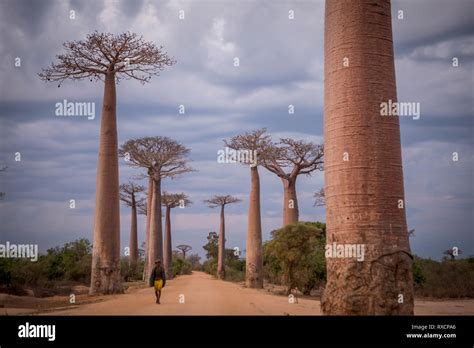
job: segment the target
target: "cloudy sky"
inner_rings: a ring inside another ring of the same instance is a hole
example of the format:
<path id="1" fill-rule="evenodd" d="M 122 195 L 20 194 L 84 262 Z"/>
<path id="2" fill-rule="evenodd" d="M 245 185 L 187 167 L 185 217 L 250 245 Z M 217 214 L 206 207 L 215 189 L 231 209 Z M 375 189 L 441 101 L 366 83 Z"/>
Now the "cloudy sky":
<path id="1" fill-rule="evenodd" d="M 92 239 L 95 192 L 95 177 L 100 119 L 99 115 L 103 84 L 88 82 L 66 82 L 60 87 L 40 81 L 36 75 L 61 52 L 63 41 L 82 39 L 94 30 L 116 33 L 132 31 L 164 47 L 179 62 L 146 85 L 124 80 L 117 86 L 119 143 L 134 137 L 163 135 L 174 138 L 191 149 L 191 165 L 199 171 L 163 183 L 164 190 L 186 192 L 194 202 L 193 207 L 173 210 L 173 245 L 188 244 L 203 257 L 207 233 L 218 229 L 218 212 L 206 207 L 201 201 L 215 194 L 233 194 L 244 201 L 227 208 L 227 246 L 245 248 L 247 200 L 250 180 L 248 168 L 241 165 L 216 163 L 217 151 L 223 148 L 222 140 L 236 134 L 265 126 L 274 138 L 289 137 L 322 143 L 323 139 L 323 44 L 324 2 L 319 0 L 303 1 L 289 0 L 153 1 L 37 1 L 0 0 L 0 166 L 8 166 L 7 172 L 0 174 L 0 188 L 7 196 L 0 203 L 0 242 L 38 243 L 41 250 L 82 237 Z M 473 137 L 474 2 L 469 0 L 392 1 L 398 96 L 400 101 L 420 102 L 421 119 L 401 118 L 401 127 L 408 225 L 416 230 L 411 242 L 413 252 L 421 256 L 439 259 L 444 250 L 457 245 L 466 255 L 474 254 Z M 271 230 L 280 227 L 283 195 L 281 180 L 261 168 L 263 232 L 266 240 Z M 313 207 L 312 194 L 323 186 L 323 172 L 297 179 L 301 221 L 324 221 L 324 209 Z M 93 119 L 55 116 L 55 104 L 64 100 L 96 102 L 97 116 Z M 129 238 L 130 210 L 121 206 L 121 243 L 126 246 Z M 120 162 L 120 176 L 122 183 L 132 179 L 141 172 Z M 139 218 L 139 240 L 144 241 L 144 219 Z M 295 105 L 295 114 L 288 115 L 288 104 Z M 452 57 L 458 57 L 459 67 L 452 67 Z M 178 114 L 179 105 L 185 105 L 186 114 Z M 69 209 L 70 199 L 76 200 L 76 209 Z M 21 161 L 15 162 L 15 152 L 21 152 Z M 240 67 L 234 67 L 234 57 L 239 57 Z M 294 10 L 294 20 L 287 18 L 290 10 Z M 453 162 L 453 152 L 457 152 L 460 160 Z M 185 19 L 179 19 L 179 10 L 184 10 Z M 15 66 L 16 57 L 21 58 L 21 66 Z M 400 9 L 404 19 L 397 19 Z"/>

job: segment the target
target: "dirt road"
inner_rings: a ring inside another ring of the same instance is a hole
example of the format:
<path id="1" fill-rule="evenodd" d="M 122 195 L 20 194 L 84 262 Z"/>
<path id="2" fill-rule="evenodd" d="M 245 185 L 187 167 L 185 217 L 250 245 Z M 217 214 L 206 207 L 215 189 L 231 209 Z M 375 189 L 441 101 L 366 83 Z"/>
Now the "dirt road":
<path id="1" fill-rule="evenodd" d="M 286 314 L 315 315 L 320 315 L 319 302 L 313 300 L 299 299 L 297 304 L 290 304 L 287 297 L 273 295 L 263 290 L 246 289 L 236 284 L 215 279 L 207 274 L 195 271 L 192 275 L 185 275 L 168 282 L 162 292 L 161 305 L 155 304 L 153 288 L 140 289 L 130 294 L 120 295 L 108 301 L 80 306 L 70 310 L 65 310 L 46 313 L 50 315 L 190 315 L 282 315 Z"/>
<path id="2" fill-rule="evenodd" d="M 73 305 L 69 308 L 39 313 L 45 315 L 321 315 L 319 300 L 299 298 L 297 303 L 289 303 L 288 297 L 272 294 L 265 290 L 247 289 L 238 284 L 218 280 L 204 273 L 194 271 L 193 275 L 181 276 L 167 283 L 164 289 L 160 305 L 155 304 L 153 288 L 141 288 L 133 290 L 128 294 L 108 296 L 100 302 L 77 305 Z M 428 301 L 415 301 L 415 315 L 450 315 L 459 314 L 463 315 L 474 314 L 474 300 L 456 300 Z M 9 315 L 34 313 L 26 309 L 15 309 L 9 308 L 8 311 Z"/>

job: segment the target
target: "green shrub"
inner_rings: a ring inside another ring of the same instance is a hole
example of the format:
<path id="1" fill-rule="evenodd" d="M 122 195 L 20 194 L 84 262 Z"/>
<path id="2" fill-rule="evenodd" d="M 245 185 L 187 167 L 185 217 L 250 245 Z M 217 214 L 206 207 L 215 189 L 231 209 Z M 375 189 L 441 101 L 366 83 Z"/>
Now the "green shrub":
<path id="1" fill-rule="evenodd" d="M 297 288 L 305 294 L 310 294 L 312 289 L 317 285 L 325 281 L 326 275 L 325 254 L 325 224 L 317 222 L 301 222 L 288 225 L 278 230 L 272 231 L 271 236 L 271 240 L 265 243 L 264 248 L 264 274 L 269 281 L 273 281 L 287 285 L 287 292 L 290 293 L 292 289 Z"/>
<path id="2" fill-rule="evenodd" d="M 40 255 L 36 263 L 25 259 L 0 259 L 0 291 L 18 294 L 25 294 L 25 288 L 31 288 L 36 296 L 49 296 L 69 291 L 67 286 L 58 287 L 57 284 L 63 282 L 69 282 L 71 286 L 75 283 L 81 283 L 87 285 L 90 283 L 92 244 L 86 239 L 81 239 L 68 243 L 61 247 L 50 248 L 45 255 Z"/>
<path id="3" fill-rule="evenodd" d="M 209 260 L 208 260 L 203 263 L 203 271 L 207 273 L 214 276 L 217 276 L 217 260 L 213 258 Z"/>
<path id="4" fill-rule="evenodd" d="M 185 260 L 181 257 L 177 257 L 172 260 L 172 271 L 173 277 L 176 277 L 177 275 L 190 274 L 192 273 L 192 265 L 189 261 Z"/>
<path id="5" fill-rule="evenodd" d="M 121 276 L 124 281 L 132 281 L 141 280 L 143 279 L 144 261 L 140 260 L 134 264 L 130 264 L 129 259 L 128 257 L 123 257 L 121 260 L 121 264 L 120 268 Z"/>
<path id="6" fill-rule="evenodd" d="M 416 256 L 414 256 L 413 263 L 413 278 L 415 286 L 416 288 L 417 284 L 419 286 L 425 283 L 426 282 L 426 278 L 423 272 L 422 263 L 422 259 Z"/>

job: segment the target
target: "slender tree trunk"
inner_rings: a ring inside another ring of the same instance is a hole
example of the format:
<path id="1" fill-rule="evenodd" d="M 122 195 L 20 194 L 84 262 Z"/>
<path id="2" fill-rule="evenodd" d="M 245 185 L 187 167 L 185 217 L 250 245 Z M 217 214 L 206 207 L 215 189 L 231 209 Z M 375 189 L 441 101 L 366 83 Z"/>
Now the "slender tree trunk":
<path id="1" fill-rule="evenodd" d="M 297 197 L 296 188 L 296 178 L 291 178 L 290 180 L 282 179 L 283 184 L 284 188 L 284 195 L 283 218 L 283 226 L 293 223 L 298 222 L 299 218 L 299 214 Z"/>
<path id="2" fill-rule="evenodd" d="M 251 187 L 249 203 L 248 218 L 248 231 L 246 243 L 246 285 L 250 288 L 263 288 L 263 261 L 261 221 L 260 200 L 260 183 L 258 169 L 256 166 L 251 168 Z"/>
<path id="3" fill-rule="evenodd" d="M 168 205 L 166 208 L 165 221 L 165 228 L 164 251 L 164 268 L 166 272 L 167 279 L 172 279 L 172 253 L 171 230 L 171 209 Z"/>
<path id="4" fill-rule="evenodd" d="M 118 151 L 116 117 L 116 100 L 115 77 L 113 73 L 107 73 L 105 81 L 100 133 L 96 184 L 96 204 L 94 228 L 90 294 L 104 294 L 121 292 L 120 264 L 120 224 Z"/>
<path id="5" fill-rule="evenodd" d="M 150 253 L 150 237 L 151 231 L 150 226 L 151 212 L 151 208 L 153 197 L 153 179 L 150 174 L 148 177 L 148 182 L 147 203 L 146 226 L 146 233 L 145 256 L 145 265 L 143 273 L 143 279 L 146 284 L 148 284 L 149 277 L 148 268 Z"/>
<path id="6" fill-rule="evenodd" d="M 130 248 L 129 264 L 133 266 L 136 265 L 138 257 L 138 251 L 137 228 L 137 209 L 136 205 L 135 198 L 136 197 L 132 196 L 131 219 L 130 241 L 129 250 Z"/>
<path id="7" fill-rule="evenodd" d="M 396 90 L 391 22 L 390 0 L 361 0 L 343 1 L 327 0 L 326 4 L 325 27 L 325 107 L 324 114 L 326 215 L 328 244 L 358 244 L 364 247 L 364 260 L 360 262 L 353 258 L 327 258 L 327 284 L 321 303 L 323 313 L 330 315 L 413 315 L 412 259 L 409 244 L 406 221 L 399 126 L 398 117 L 381 116 L 380 111 L 381 102 L 396 101 Z"/>
<path id="8" fill-rule="evenodd" d="M 224 205 L 221 206 L 220 219 L 220 230 L 218 242 L 218 264 L 217 273 L 219 279 L 225 279 L 225 228 Z"/>
<path id="9" fill-rule="evenodd" d="M 163 246 L 162 223 L 161 198 L 161 179 L 155 179 L 153 183 L 153 197 L 151 207 L 150 230 L 150 247 L 147 268 L 148 269 L 147 274 L 150 275 L 153 268 L 156 260 L 163 260 Z"/>

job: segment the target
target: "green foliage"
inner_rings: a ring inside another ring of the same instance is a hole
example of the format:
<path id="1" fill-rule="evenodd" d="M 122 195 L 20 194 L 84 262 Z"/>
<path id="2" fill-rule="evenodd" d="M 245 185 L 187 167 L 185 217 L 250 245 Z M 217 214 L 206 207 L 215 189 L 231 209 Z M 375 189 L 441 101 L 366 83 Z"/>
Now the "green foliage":
<path id="1" fill-rule="evenodd" d="M 121 276 L 124 281 L 131 281 L 142 280 L 143 276 L 144 266 L 144 261 L 140 259 L 139 261 L 134 264 L 130 264 L 129 259 L 128 257 L 124 257 L 122 258 L 121 259 L 121 264 L 120 268 Z"/>
<path id="2" fill-rule="evenodd" d="M 181 257 L 177 257 L 172 259 L 172 273 L 174 278 L 178 275 L 187 274 L 191 274 L 192 272 L 192 263 L 187 260 L 185 260 Z"/>
<path id="3" fill-rule="evenodd" d="M 218 252 L 218 234 L 215 232 L 210 232 L 207 238 L 208 242 L 207 244 L 203 246 L 203 249 L 206 250 L 206 256 L 208 260 L 212 258 L 217 260 Z"/>
<path id="4" fill-rule="evenodd" d="M 413 263 L 413 278 L 415 285 L 421 285 L 425 283 L 426 282 L 426 278 L 423 272 L 422 265 L 422 259 L 416 256 L 414 256 Z"/>
<path id="5" fill-rule="evenodd" d="M 207 273 L 216 276 L 217 274 L 217 268 L 218 246 L 218 236 L 216 232 L 210 232 L 207 238 L 208 242 L 202 247 L 206 252 L 206 256 L 207 260 L 203 264 L 202 269 Z"/>
<path id="6" fill-rule="evenodd" d="M 204 272 L 205 272 L 212 275 L 217 276 L 217 258 L 211 258 L 211 259 L 204 262 L 203 264 L 203 268 Z"/>
<path id="7" fill-rule="evenodd" d="M 264 279 L 270 283 L 280 285 L 284 283 L 283 274 L 283 270 L 280 262 L 278 258 L 272 252 L 270 245 L 270 241 L 265 241 L 263 244 L 263 269 Z"/>
<path id="8" fill-rule="evenodd" d="M 226 280 L 239 282 L 245 280 L 245 260 L 241 260 L 238 255 L 235 255 L 235 251 L 232 249 L 225 249 L 225 268 Z M 217 276 L 217 271 L 218 243 L 218 235 L 214 232 L 210 232 L 207 238 L 208 243 L 202 247 L 207 251 L 207 260 L 203 263 L 202 268 L 205 272 L 214 276 Z"/>
<path id="9" fill-rule="evenodd" d="M 197 254 L 192 254 L 188 256 L 187 259 L 191 264 L 192 270 L 194 270 L 198 271 L 202 269 L 202 266 L 200 262 L 201 257 Z"/>
<path id="10" fill-rule="evenodd" d="M 269 281 L 275 281 L 287 285 L 287 292 L 290 293 L 291 289 L 297 288 L 305 294 L 310 294 L 311 290 L 320 282 L 324 281 L 326 276 L 324 251 L 325 243 L 325 224 L 318 222 L 301 222 L 288 225 L 278 230 L 272 231 L 271 236 L 271 240 L 264 244 L 264 274 L 269 277 Z"/>
<path id="11" fill-rule="evenodd" d="M 232 249 L 225 249 L 225 279 L 229 281 L 238 282 L 245 281 L 245 267 L 246 265 L 245 260 L 239 259 L 239 256 L 235 255 L 235 251 Z"/>
<path id="12" fill-rule="evenodd" d="M 89 285 L 90 279 L 92 252 L 92 244 L 86 239 L 80 239 L 73 242 L 67 243 L 62 247 L 57 247 L 48 249 L 46 255 L 40 255 L 37 262 L 33 262 L 25 259 L 0 259 L 0 290 L 5 292 L 22 294 L 25 292 L 20 289 L 27 287 L 34 289 L 35 295 L 40 296 L 53 295 L 58 293 L 59 289 L 56 285 L 61 282 L 80 283 Z"/>

